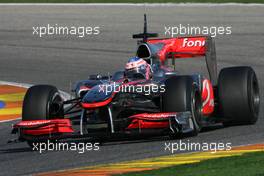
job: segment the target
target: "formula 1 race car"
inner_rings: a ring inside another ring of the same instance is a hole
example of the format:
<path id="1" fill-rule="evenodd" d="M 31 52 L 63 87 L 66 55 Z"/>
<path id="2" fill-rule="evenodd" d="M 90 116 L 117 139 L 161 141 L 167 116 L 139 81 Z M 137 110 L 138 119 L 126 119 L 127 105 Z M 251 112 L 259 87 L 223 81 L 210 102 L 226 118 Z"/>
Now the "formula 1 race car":
<path id="1" fill-rule="evenodd" d="M 27 91 L 23 101 L 22 120 L 13 126 L 13 133 L 19 133 L 19 140 L 31 143 L 35 141 L 93 137 L 99 140 L 123 136 L 127 137 L 135 135 L 165 135 L 173 137 L 197 135 L 202 128 L 218 123 L 226 125 L 237 125 L 254 124 L 258 118 L 260 100 L 258 82 L 255 72 L 251 67 L 245 66 L 223 68 L 218 75 L 217 70 L 215 46 L 213 39 L 207 36 L 192 36 L 172 38 L 153 39 L 157 34 L 147 32 L 147 25 L 146 16 L 144 16 L 144 33 L 136 34 L 132 38 L 139 38 L 135 63 L 128 63 L 126 70 L 120 70 L 110 76 L 93 75 L 87 80 L 78 82 L 73 90 L 75 97 L 65 101 L 56 87 L 49 85 L 37 85 L 30 87 Z M 194 57 L 205 57 L 209 78 L 200 74 L 182 75 L 171 67 L 175 66 L 175 60 Z M 129 72 L 129 67 L 135 64 L 140 64 L 144 61 L 149 65 L 148 76 L 139 72 Z"/>

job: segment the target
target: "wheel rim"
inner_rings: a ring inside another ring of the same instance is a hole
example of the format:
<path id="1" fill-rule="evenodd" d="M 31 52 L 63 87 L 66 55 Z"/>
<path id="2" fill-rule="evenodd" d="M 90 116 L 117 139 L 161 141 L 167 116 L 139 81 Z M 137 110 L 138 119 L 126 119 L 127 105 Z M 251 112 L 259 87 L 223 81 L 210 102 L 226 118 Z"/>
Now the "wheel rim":
<path id="1" fill-rule="evenodd" d="M 57 91 L 51 98 L 51 99 L 48 104 L 47 110 L 49 118 L 51 118 L 61 115 L 60 112 L 60 108 L 61 108 L 60 104 L 62 103 L 62 99 L 59 93 Z"/>
<path id="2" fill-rule="evenodd" d="M 259 111 L 260 101 L 259 88 L 257 79 L 255 74 L 254 74 L 251 85 L 252 85 L 251 92 L 251 102 L 252 110 L 254 114 L 254 116 L 258 116 Z"/>
<path id="3" fill-rule="evenodd" d="M 192 102 L 191 100 L 192 103 L 191 108 L 192 110 L 193 122 L 196 129 L 197 130 L 199 131 L 200 129 L 201 113 L 201 99 L 199 95 L 199 92 L 198 91 L 194 91 L 192 98 Z"/>

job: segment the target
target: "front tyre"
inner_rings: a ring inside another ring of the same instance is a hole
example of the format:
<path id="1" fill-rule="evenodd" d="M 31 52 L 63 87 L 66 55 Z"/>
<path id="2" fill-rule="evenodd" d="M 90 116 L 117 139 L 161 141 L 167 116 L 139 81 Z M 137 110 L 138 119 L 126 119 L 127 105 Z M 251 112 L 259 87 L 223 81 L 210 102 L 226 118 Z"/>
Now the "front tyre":
<path id="1" fill-rule="evenodd" d="M 224 119 L 224 125 L 233 125 L 254 124 L 258 119 L 259 110 L 260 104 L 260 99 L 258 81 L 256 75 L 254 71 L 251 67 L 247 67 L 243 66 L 244 67 L 231 67 L 222 69 L 219 75 L 218 82 L 218 88 L 219 110 L 220 114 Z"/>
<path id="2" fill-rule="evenodd" d="M 28 89 L 24 98 L 22 110 L 22 119 L 23 121 L 32 120 L 44 120 L 56 118 L 63 118 L 63 102 L 62 97 L 61 97 L 57 88 L 53 86 L 47 85 L 36 85 L 34 86 L 33 86 Z"/>
<path id="3" fill-rule="evenodd" d="M 201 129 L 201 112 L 202 106 L 201 95 L 198 87 L 190 76 L 175 76 L 177 77 L 172 77 L 165 81 L 166 90 L 162 97 L 162 111 L 165 112 L 185 112 L 187 111 L 191 112 L 192 116 L 191 129 L 192 127 L 193 131 L 187 135 L 194 136 L 198 135 L 198 134 Z M 173 135 L 177 136 L 180 134 L 174 134 Z"/>

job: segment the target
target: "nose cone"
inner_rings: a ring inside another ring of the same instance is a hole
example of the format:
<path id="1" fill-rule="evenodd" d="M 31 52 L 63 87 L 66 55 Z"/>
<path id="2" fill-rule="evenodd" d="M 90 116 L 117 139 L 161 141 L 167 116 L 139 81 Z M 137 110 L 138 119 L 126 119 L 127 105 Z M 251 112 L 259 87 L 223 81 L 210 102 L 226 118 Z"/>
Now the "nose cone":
<path id="1" fill-rule="evenodd" d="M 110 98 L 112 94 L 114 91 L 114 89 L 112 85 L 110 84 L 100 84 L 102 85 L 98 85 L 94 87 L 87 93 L 86 94 L 83 98 L 82 101 L 82 103 L 95 103 L 104 101 Z"/>

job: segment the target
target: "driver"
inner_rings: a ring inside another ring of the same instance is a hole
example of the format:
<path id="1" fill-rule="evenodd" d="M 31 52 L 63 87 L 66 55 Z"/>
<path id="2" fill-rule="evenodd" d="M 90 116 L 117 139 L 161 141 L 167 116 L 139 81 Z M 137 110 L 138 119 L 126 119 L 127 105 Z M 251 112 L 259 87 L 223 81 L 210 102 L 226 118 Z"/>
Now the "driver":
<path id="1" fill-rule="evenodd" d="M 125 75 L 126 77 L 133 76 L 135 74 L 142 74 L 144 78 L 148 80 L 149 79 L 151 78 L 151 66 L 144 60 L 138 57 L 134 57 L 130 58 L 126 64 L 125 69 Z"/>

